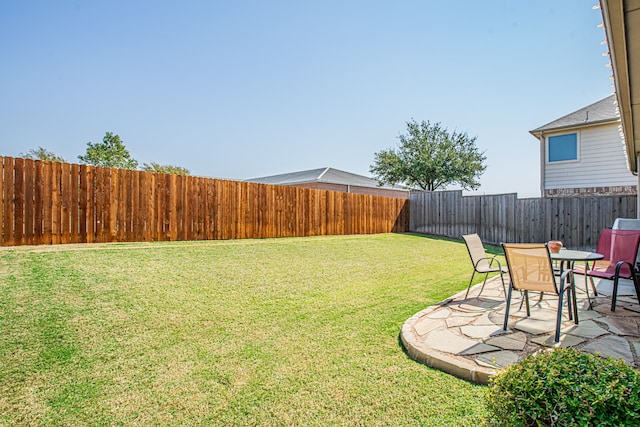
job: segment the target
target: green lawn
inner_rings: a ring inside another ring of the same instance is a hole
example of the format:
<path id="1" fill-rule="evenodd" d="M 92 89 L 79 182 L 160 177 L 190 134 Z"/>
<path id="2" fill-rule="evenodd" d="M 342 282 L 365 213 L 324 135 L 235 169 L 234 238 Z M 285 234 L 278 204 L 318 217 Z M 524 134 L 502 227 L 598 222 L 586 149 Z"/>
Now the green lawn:
<path id="1" fill-rule="evenodd" d="M 470 384 L 411 360 L 404 352 L 398 338 L 401 326 L 411 315 L 465 288 L 472 269 L 464 243 L 407 234 L 384 235 L 225 241 L 56 246 L 0 249 L 0 425 L 96 425 L 345 426 L 475 426 L 482 422 L 485 387 Z"/>

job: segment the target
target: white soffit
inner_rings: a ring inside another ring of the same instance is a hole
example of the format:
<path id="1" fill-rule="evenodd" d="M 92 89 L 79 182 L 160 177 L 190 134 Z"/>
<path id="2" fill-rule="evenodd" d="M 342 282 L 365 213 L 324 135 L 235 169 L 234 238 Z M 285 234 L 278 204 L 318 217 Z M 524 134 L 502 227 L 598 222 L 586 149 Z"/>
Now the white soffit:
<path id="1" fill-rule="evenodd" d="M 615 84 L 625 140 L 627 155 L 630 169 L 634 174 L 638 172 L 637 158 L 640 154 L 640 0 L 600 0 L 612 65 Z"/>

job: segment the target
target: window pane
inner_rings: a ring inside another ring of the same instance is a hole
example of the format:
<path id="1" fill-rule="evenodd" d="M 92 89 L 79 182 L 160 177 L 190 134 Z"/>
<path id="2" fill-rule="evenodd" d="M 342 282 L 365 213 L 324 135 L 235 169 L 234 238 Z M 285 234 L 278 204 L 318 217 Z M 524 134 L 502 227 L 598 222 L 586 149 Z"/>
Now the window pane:
<path id="1" fill-rule="evenodd" d="M 573 160 L 577 160 L 577 134 L 575 133 L 549 137 L 548 142 L 548 149 L 549 151 L 548 156 L 549 162 Z"/>

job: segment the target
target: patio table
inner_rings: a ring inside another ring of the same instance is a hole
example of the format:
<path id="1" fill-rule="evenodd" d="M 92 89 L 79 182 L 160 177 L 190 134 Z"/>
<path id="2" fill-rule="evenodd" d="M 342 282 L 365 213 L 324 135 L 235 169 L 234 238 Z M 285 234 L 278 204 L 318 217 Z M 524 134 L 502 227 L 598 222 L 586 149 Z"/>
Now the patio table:
<path id="1" fill-rule="evenodd" d="M 572 288 L 572 296 L 574 307 L 574 313 L 577 320 L 577 305 L 575 281 L 573 270 L 575 262 L 585 262 L 585 272 L 588 268 L 588 263 L 590 262 L 604 259 L 604 255 L 599 253 L 561 248 L 557 253 L 549 252 L 552 260 L 560 261 L 560 273 L 564 272 L 566 263 L 567 267 L 571 273 L 569 273 L 569 278 Z M 587 281 L 587 277 L 585 274 L 585 287 L 590 308 L 592 308 L 592 302 L 589 294 Z"/>

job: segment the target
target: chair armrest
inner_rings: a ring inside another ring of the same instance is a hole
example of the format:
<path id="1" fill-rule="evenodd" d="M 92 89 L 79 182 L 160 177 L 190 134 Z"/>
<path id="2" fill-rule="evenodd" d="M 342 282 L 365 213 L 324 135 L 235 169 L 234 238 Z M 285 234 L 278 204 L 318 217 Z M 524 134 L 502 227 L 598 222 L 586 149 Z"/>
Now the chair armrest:
<path id="1" fill-rule="evenodd" d="M 630 270 L 630 274 L 632 275 L 636 274 L 636 270 L 634 264 L 630 262 L 622 261 L 618 261 L 616 265 L 615 272 L 615 276 L 619 277 L 621 267 L 626 264 L 629 268 Z"/>
<path id="2" fill-rule="evenodd" d="M 498 264 L 498 268 L 502 268 L 500 261 L 494 256 L 490 257 L 484 257 L 479 259 L 474 265 L 474 269 L 476 269 L 478 264 L 483 260 L 488 260 L 489 262 L 489 266 L 491 267 L 494 261 Z"/>
<path id="3" fill-rule="evenodd" d="M 567 269 L 561 274 L 560 279 L 560 289 L 563 290 L 571 286 L 571 282 L 568 282 L 566 279 L 569 274 L 572 273 L 572 270 Z M 566 288 L 565 286 L 566 283 Z"/>

